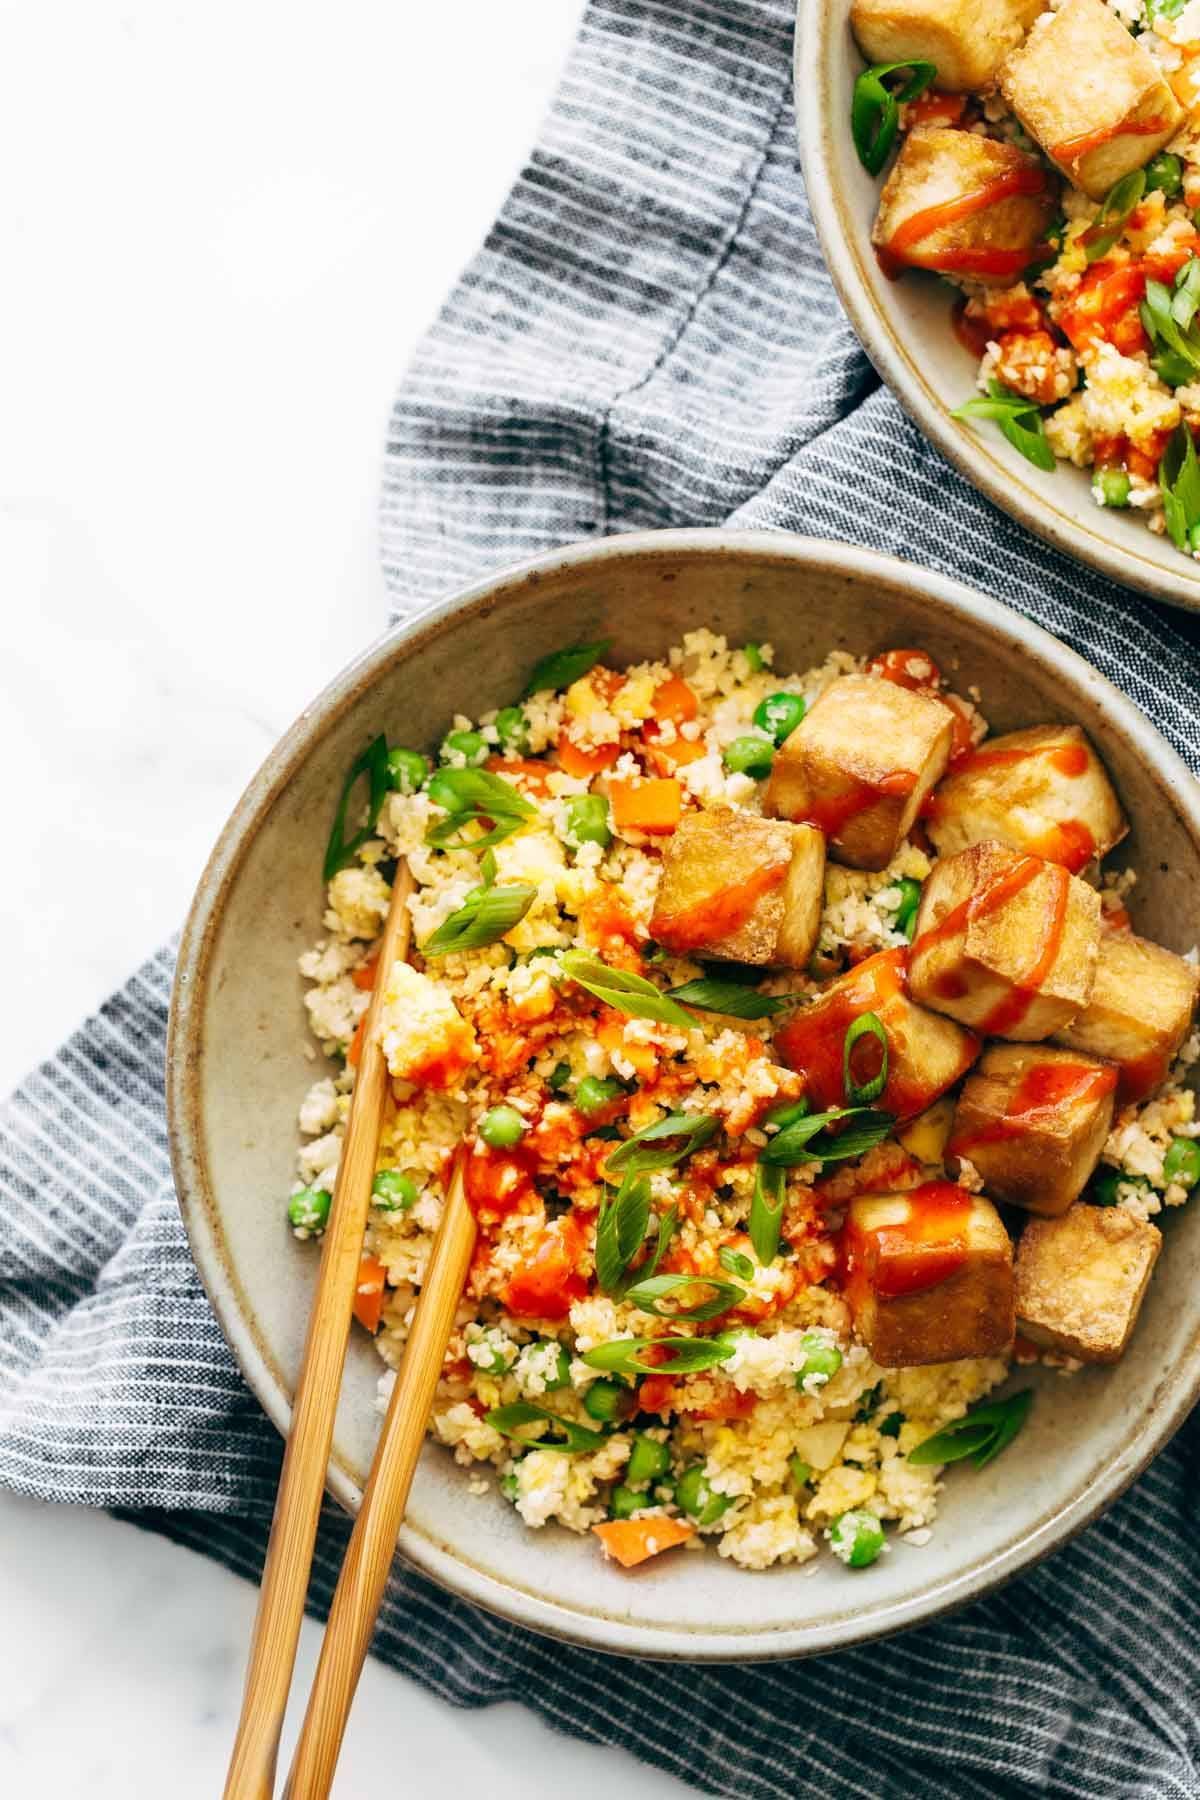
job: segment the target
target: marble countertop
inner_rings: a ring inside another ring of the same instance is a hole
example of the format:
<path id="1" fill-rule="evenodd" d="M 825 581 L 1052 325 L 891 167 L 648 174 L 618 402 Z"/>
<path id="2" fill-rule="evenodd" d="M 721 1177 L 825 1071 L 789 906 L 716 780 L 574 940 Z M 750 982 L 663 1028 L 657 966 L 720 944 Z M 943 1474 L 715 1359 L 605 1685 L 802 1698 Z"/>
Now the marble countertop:
<path id="1" fill-rule="evenodd" d="M 19 175 L 0 218 L 5 279 L 4 428 L 0 435 L 0 727 L 9 849 L 0 896 L 6 1016 L 23 1024 L 0 1035 L 0 1089 L 7 1089 L 180 922 L 205 854 L 242 786 L 289 718 L 384 621 L 374 513 L 391 391 L 420 332 L 490 221 L 534 134 L 581 12 L 582 0 L 460 0 L 452 7 L 346 0 L 337 9 L 138 0 L 63 0 L 6 12 L 2 160 Z M 254 1590 L 201 1557 L 95 1513 L 0 1498 L 0 1794 L 75 1792 L 108 1799 L 219 1794 L 253 1608 Z M 395 1784 L 399 1744 L 408 1795 L 483 1779 L 490 1800 L 563 1790 L 582 1800 L 621 1789 L 649 1800 L 690 1791 L 617 1753 L 559 1738 L 517 1706 L 457 1713 L 379 1664 L 368 1665 L 336 1792 L 354 1797 Z M 305 1624 L 300 1684 L 314 1665 L 317 1628 Z"/>

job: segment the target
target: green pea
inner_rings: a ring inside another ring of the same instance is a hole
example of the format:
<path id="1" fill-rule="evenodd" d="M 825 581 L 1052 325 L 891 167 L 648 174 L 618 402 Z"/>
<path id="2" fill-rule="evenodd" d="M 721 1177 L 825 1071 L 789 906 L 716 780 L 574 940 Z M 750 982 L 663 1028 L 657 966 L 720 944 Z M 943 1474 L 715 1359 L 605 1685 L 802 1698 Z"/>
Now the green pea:
<path id="1" fill-rule="evenodd" d="M 1118 1191 L 1119 1186 L 1130 1186 L 1142 1189 L 1148 1189 L 1150 1184 L 1144 1177 L 1129 1175 L 1119 1169 L 1108 1167 L 1100 1170 L 1093 1178 L 1091 1186 L 1091 1197 L 1094 1203 L 1101 1206 L 1110 1206 L 1118 1204 L 1120 1197 Z"/>
<path id="2" fill-rule="evenodd" d="M 777 746 L 782 744 L 802 721 L 806 713 L 806 703 L 801 696 L 789 693 L 776 693 L 763 699 L 752 714 L 754 723 L 772 736 Z"/>
<path id="3" fill-rule="evenodd" d="M 645 1493 L 638 1492 L 629 1486 L 622 1484 L 612 1488 L 609 1500 L 609 1516 L 615 1519 L 628 1519 L 634 1512 L 648 1504 L 648 1499 Z"/>
<path id="4" fill-rule="evenodd" d="M 1178 1183 L 1190 1189 L 1200 1183 L 1200 1141 L 1176 1137 L 1172 1142 L 1164 1158 L 1163 1173 L 1168 1184 Z"/>
<path id="5" fill-rule="evenodd" d="M 566 836 L 577 848 L 585 843 L 595 843 L 606 848 L 611 841 L 608 801 L 604 795 L 587 793 L 573 796 L 566 806 Z"/>
<path id="6" fill-rule="evenodd" d="M 512 1503 L 516 1503 L 519 1493 L 519 1482 L 516 1473 L 509 1473 L 502 1478 L 500 1484 L 500 1490 L 503 1496 Z"/>
<path id="7" fill-rule="evenodd" d="M 394 1168 L 377 1171 L 372 1184 L 372 1196 L 381 1210 L 389 1212 L 398 1211 L 409 1211 L 418 1198 L 418 1187 L 411 1177 Z"/>
<path id="8" fill-rule="evenodd" d="M 761 673 L 765 667 L 759 643 L 753 642 L 747 642 L 742 647 L 742 652 L 746 659 L 752 673 Z"/>
<path id="9" fill-rule="evenodd" d="M 387 760 L 388 781 L 392 789 L 404 795 L 414 794 L 419 790 L 429 774 L 430 766 L 429 759 L 415 749 L 396 747 L 389 750 Z"/>
<path id="10" fill-rule="evenodd" d="M 681 1509 L 702 1526 L 714 1524 L 733 1503 L 733 1497 L 714 1492 L 709 1483 L 700 1464 L 693 1464 L 680 1475 L 676 1489 L 676 1497 Z"/>
<path id="11" fill-rule="evenodd" d="M 497 712 L 495 726 L 502 747 L 510 756 L 523 756 L 527 754 L 530 742 L 527 721 L 523 709 L 518 706 L 508 706 Z"/>
<path id="12" fill-rule="evenodd" d="M 833 1521 L 829 1534 L 831 1547 L 835 1555 L 849 1567 L 858 1568 L 869 1566 L 877 1559 L 884 1546 L 884 1533 L 879 1520 L 874 1514 L 864 1509 L 856 1509 L 843 1514 Z"/>
<path id="13" fill-rule="evenodd" d="M 763 1119 L 764 1125 L 774 1126 L 781 1130 L 787 1126 L 807 1116 L 812 1108 L 808 1097 L 802 1097 L 796 1101 L 788 1102 L 768 1112 Z"/>
<path id="14" fill-rule="evenodd" d="M 901 895 L 901 901 L 894 918 L 894 929 L 903 933 L 911 942 L 913 934 L 922 891 L 922 884 L 914 879 L 905 877 L 901 879 L 897 885 Z"/>
<path id="15" fill-rule="evenodd" d="M 588 1075 L 582 1078 L 577 1085 L 574 1096 L 574 1104 L 577 1110 L 586 1116 L 598 1112 L 624 1092 L 622 1084 L 613 1077 L 601 1078 Z"/>
<path id="16" fill-rule="evenodd" d="M 546 1079 L 546 1085 L 553 1093 L 560 1093 L 568 1084 L 571 1077 L 571 1068 L 568 1062 L 560 1061 Z"/>
<path id="17" fill-rule="evenodd" d="M 815 1332 L 805 1332 L 801 1340 L 801 1348 L 804 1352 L 804 1360 L 795 1376 L 795 1385 L 800 1392 L 811 1392 L 804 1384 L 811 1381 L 813 1389 L 823 1387 L 842 1366 L 843 1358 L 839 1349 Z"/>
<path id="18" fill-rule="evenodd" d="M 516 1109 L 507 1105 L 500 1105 L 489 1109 L 480 1123 L 479 1132 L 485 1143 L 494 1149 L 511 1149 L 520 1142 L 527 1129 L 526 1121 Z"/>
<path id="19" fill-rule="evenodd" d="M 486 762 L 489 752 L 487 743 L 479 732 L 471 730 L 453 730 L 443 740 L 439 753 L 441 762 L 458 764 L 460 759 L 468 767 L 477 767 Z"/>
<path id="20" fill-rule="evenodd" d="M 1112 467 L 1096 470 L 1092 483 L 1092 494 L 1100 506 L 1116 509 L 1128 507 L 1131 488 L 1129 476 L 1124 470 Z"/>
<path id="21" fill-rule="evenodd" d="M 667 1444 L 639 1432 L 635 1435 L 626 1471 L 626 1480 L 632 1487 L 642 1487 L 666 1474 L 670 1468 L 670 1452 Z"/>
<path id="22" fill-rule="evenodd" d="M 789 1470 L 793 1480 L 798 1487 L 802 1487 L 808 1484 L 812 1475 L 811 1466 L 796 1452 L 789 1459 Z"/>
<path id="23" fill-rule="evenodd" d="M 1182 163 L 1179 156 L 1168 152 L 1160 152 L 1147 164 L 1145 172 L 1145 184 L 1147 191 L 1159 190 L 1168 198 L 1174 197 L 1181 191 L 1183 183 Z"/>
<path id="24" fill-rule="evenodd" d="M 611 1423 L 628 1414 L 634 1403 L 628 1389 L 615 1381 L 599 1380 L 590 1384 L 582 1398 L 583 1407 L 590 1417 L 602 1423 Z"/>
<path id="25" fill-rule="evenodd" d="M 747 735 L 735 739 L 723 750 L 723 764 L 730 773 L 743 773 L 755 779 L 762 779 L 769 775 L 773 760 L 773 749 L 770 743 L 761 737 Z"/>
<path id="26" fill-rule="evenodd" d="M 288 1210 L 289 1221 L 295 1229 L 311 1233 L 323 1232 L 327 1222 L 332 1197 L 327 1190 L 305 1188 L 292 1195 L 289 1201 Z"/>

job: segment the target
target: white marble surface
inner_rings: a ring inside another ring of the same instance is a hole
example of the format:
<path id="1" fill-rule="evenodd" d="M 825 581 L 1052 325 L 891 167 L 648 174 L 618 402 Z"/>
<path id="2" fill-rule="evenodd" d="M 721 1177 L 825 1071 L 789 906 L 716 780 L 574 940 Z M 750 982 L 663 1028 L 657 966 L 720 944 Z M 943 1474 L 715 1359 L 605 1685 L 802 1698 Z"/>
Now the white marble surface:
<path id="1" fill-rule="evenodd" d="M 335 8 L 268 0 L 44 0 L 33 6 L 0 0 L 0 159 L 9 174 L 0 216 L 4 327 L 0 342 L 0 753 L 7 818 L 0 915 L 6 1030 L 0 1034 L 0 1089 L 9 1086 L 179 922 L 208 846 L 248 775 L 297 709 L 383 620 L 374 520 L 384 423 L 393 386 L 421 329 L 490 220 L 533 135 L 579 16 L 581 0 L 344 0 Z M 252 1589 L 199 1557 L 95 1514 L 0 1499 L 0 1794 L 82 1793 L 91 1800 L 192 1799 L 219 1793 L 253 1604 Z M 568 1791 L 577 1800 L 621 1790 L 649 1798 L 688 1791 L 617 1753 L 558 1739 L 516 1706 L 458 1714 L 372 1663 L 349 1734 L 337 1792 L 424 1795 L 479 1779 L 492 1800 Z M 312 1670 L 317 1631 L 306 1625 L 299 1674 Z"/>

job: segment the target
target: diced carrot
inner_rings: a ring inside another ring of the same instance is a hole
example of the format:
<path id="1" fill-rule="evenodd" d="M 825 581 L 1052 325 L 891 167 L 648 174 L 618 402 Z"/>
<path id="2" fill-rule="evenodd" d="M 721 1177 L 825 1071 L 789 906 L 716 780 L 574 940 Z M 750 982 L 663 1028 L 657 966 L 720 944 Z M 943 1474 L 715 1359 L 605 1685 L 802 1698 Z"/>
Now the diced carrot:
<path id="1" fill-rule="evenodd" d="M 659 723 L 669 720 L 677 724 L 692 720 L 697 716 L 698 702 L 696 694 L 682 678 L 672 675 L 655 689 L 652 704 L 653 716 Z"/>
<path id="2" fill-rule="evenodd" d="M 352 978 L 355 987 L 362 991 L 371 992 L 374 987 L 378 971 L 378 959 L 374 958 L 353 971 Z"/>
<path id="3" fill-rule="evenodd" d="M 645 753 L 649 762 L 660 775 L 669 776 L 675 768 L 694 762 L 706 754 L 706 746 L 702 740 L 694 740 L 677 737 L 668 743 L 652 738 L 650 730 L 651 720 L 644 729 Z"/>
<path id="4" fill-rule="evenodd" d="M 619 830 L 633 829 L 652 834 L 666 834 L 675 831 L 682 813 L 682 790 L 678 781 L 671 778 L 654 778 L 641 782 L 614 781 L 609 785 L 609 797 L 614 822 Z"/>
<path id="5" fill-rule="evenodd" d="M 1097 262 L 1085 274 L 1070 301 L 1059 313 L 1058 324 L 1075 349 L 1080 350 L 1099 340 L 1107 340 L 1125 354 L 1145 346 L 1146 340 L 1138 314 L 1138 307 L 1145 290 L 1145 273 L 1138 265 Z"/>
<path id="6" fill-rule="evenodd" d="M 641 1411 L 658 1413 L 665 1416 L 677 1409 L 679 1394 L 679 1385 L 672 1377 L 652 1375 L 643 1379 L 638 1388 L 638 1407 Z"/>
<path id="7" fill-rule="evenodd" d="M 594 1525 L 592 1529 L 600 1539 L 608 1556 L 625 1568 L 632 1568 L 665 1550 L 683 1543 L 693 1535 L 693 1527 L 680 1519 L 658 1516 L 639 1520 L 613 1520 Z"/>
<path id="8" fill-rule="evenodd" d="M 565 736 L 559 738 L 557 753 L 560 766 L 565 773 L 574 778 L 588 778 L 613 766 L 620 755 L 620 744 L 603 745 L 591 750 L 584 749 Z"/>
<path id="9" fill-rule="evenodd" d="M 359 1064 L 364 1041 L 368 1014 L 364 1013 L 360 1019 L 347 1049 L 346 1056 L 347 1063 L 352 1067 L 357 1068 Z"/>
<path id="10" fill-rule="evenodd" d="M 904 118 L 905 125 L 909 130 L 919 125 L 957 125 L 962 117 L 967 103 L 967 95 L 930 89 L 913 101 L 906 104 Z"/>
<path id="11" fill-rule="evenodd" d="M 619 1016 L 611 1016 L 602 1020 L 597 1029 L 597 1039 L 604 1048 L 611 1052 L 618 1052 L 631 1064 L 638 1075 L 644 1080 L 653 1076 L 657 1069 L 657 1054 L 653 1045 L 642 1043 L 627 1043 L 625 1037 L 625 1020 Z"/>
<path id="12" fill-rule="evenodd" d="M 354 1316 L 363 1327 L 373 1334 L 377 1331 L 381 1320 L 384 1299 L 386 1272 L 384 1265 L 376 1258 L 365 1254 L 360 1261 L 359 1278 L 353 1305 Z"/>
<path id="13" fill-rule="evenodd" d="M 547 764 L 534 760 L 519 758 L 504 758 L 496 754 L 488 759 L 486 769 L 509 779 L 519 778 L 523 780 L 539 794 L 548 794 L 547 776 L 549 771 Z"/>

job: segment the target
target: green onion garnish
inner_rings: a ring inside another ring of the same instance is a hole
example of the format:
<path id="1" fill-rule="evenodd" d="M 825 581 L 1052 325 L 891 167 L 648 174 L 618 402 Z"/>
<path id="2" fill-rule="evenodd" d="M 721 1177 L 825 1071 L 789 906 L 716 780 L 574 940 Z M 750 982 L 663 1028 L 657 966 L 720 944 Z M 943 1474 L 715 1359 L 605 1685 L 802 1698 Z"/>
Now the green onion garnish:
<path id="1" fill-rule="evenodd" d="M 617 1192 L 602 1199 L 597 1220 L 595 1248 L 596 1275 L 600 1287 L 610 1294 L 617 1293 L 631 1261 L 644 1242 L 651 1209 L 651 1191 L 648 1179 L 631 1174 L 626 1176 Z"/>
<path id="2" fill-rule="evenodd" d="M 1012 392 L 995 380 L 988 382 L 988 395 L 975 397 L 953 411 L 951 416 L 957 419 L 989 418 L 995 421 L 1005 438 L 1030 462 L 1046 472 L 1053 472 L 1056 466 L 1055 457 L 1046 440 L 1043 419 L 1037 402 Z"/>
<path id="3" fill-rule="evenodd" d="M 723 1246 L 719 1252 L 719 1261 L 722 1267 L 739 1281 L 748 1283 L 753 1280 L 755 1272 L 754 1265 L 750 1258 L 743 1253 L 735 1251 L 731 1246 Z"/>
<path id="4" fill-rule="evenodd" d="M 765 1267 L 773 1261 L 778 1251 L 784 1202 L 786 1194 L 786 1171 L 784 1167 L 764 1166 L 761 1160 L 756 1167 L 755 1180 L 748 1227 L 748 1234 L 760 1263 Z"/>
<path id="5" fill-rule="evenodd" d="M 969 1458 L 977 1469 L 984 1467 L 1007 1446 L 1022 1428 L 1033 1402 L 1033 1390 L 1027 1389 L 1000 1400 L 983 1404 L 924 1441 L 908 1453 L 908 1461 L 915 1465 L 944 1464 Z"/>
<path id="6" fill-rule="evenodd" d="M 505 886 L 478 888 L 469 894 L 462 907 L 447 917 L 420 948 L 424 957 L 439 956 L 481 948 L 497 941 L 516 926 L 529 910 L 537 894 L 537 888 L 527 884 L 514 884 Z"/>
<path id="7" fill-rule="evenodd" d="M 600 959 L 581 951 L 571 950 L 560 957 L 560 968 L 572 980 L 605 1003 L 626 1014 L 691 1029 L 696 1027 L 697 1021 L 649 979 L 608 966 Z"/>
<path id="8" fill-rule="evenodd" d="M 740 983 L 703 976 L 670 990 L 667 997 L 704 1011 L 711 1011 L 747 1020 L 754 1020 L 769 1017 L 798 1002 L 801 996 L 768 996 Z"/>
<path id="9" fill-rule="evenodd" d="M 605 1441 L 603 1433 L 584 1427 L 528 1402 L 515 1402 L 509 1405 L 491 1409 L 485 1416 L 486 1422 L 498 1432 L 533 1448 L 571 1453 L 591 1451 L 600 1448 Z M 533 1438 L 521 1437 L 522 1428 L 535 1423 L 547 1424 L 562 1436 Z"/>
<path id="10" fill-rule="evenodd" d="M 928 62 L 897 62 L 876 65 L 864 71 L 857 78 L 853 92 L 851 112 L 852 135 L 860 162 L 873 176 L 880 173 L 898 133 L 900 105 L 918 97 L 936 77 L 936 66 Z M 884 84 L 889 76 L 908 71 L 909 79 L 890 88 Z"/>
<path id="11" fill-rule="evenodd" d="M 381 733 L 363 751 L 352 765 L 347 775 L 335 813 L 323 864 L 323 877 L 327 882 L 340 870 L 352 862 L 358 851 L 374 832 L 382 805 L 390 786 L 387 740 Z M 347 811 L 352 791 L 357 781 L 364 776 L 368 784 L 368 818 L 365 826 L 348 839 L 344 836 Z"/>
<path id="12" fill-rule="evenodd" d="M 612 1172 L 624 1171 L 642 1173 L 671 1167 L 684 1160 L 709 1141 L 719 1128 L 716 1116 L 691 1112 L 679 1112 L 670 1114 L 626 1139 L 606 1158 L 606 1168 Z M 651 1149 L 646 1146 L 670 1139 L 659 1148 Z"/>
<path id="13" fill-rule="evenodd" d="M 657 1317 L 673 1321 L 703 1322 L 727 1311 L 746 1297 L 745 1290 L 741 1285 L 709 1276 L 686 1273 L 669 1273 L 640 1280 L 628 1288 L 624 1297 L 632 1305 Z M 711 1297 L 689 1306 L 671 1306 L 663 1309 L 662 1302 L 682 1295 L 694 1288 L 712 1289 Z"/>
<path id="14" fill-rule="evenodd" d="M 760 1161 L 770 1166 L 789 1167 L 809 1161 L 830 1162 L 860 1156 L 887 1137 L 897 1122 L 891 1113 L 864 1107 L 833 1108 L 796 1120 L 782 1129 L 760 1153 Z M 842 1121 L 850 1121 L 840 1131 L 831 1135 L 826 1128 Z"/>
<path id="15" fill-rule="evenodd" d="M 535 815 L 536 808 L 521 795 L 511 783 L 496 775 L 477 768 L 444 768 L 436 771 L 427 784 L 428 797 L 449 815 L 427 831 L 427 841 L 436 847 L 446 849 L 466 848 L 483 849 L 510 836 L 526 820 Z M 475 821 L 483 821 L 489 828 L 484 835 L 470 841 L 460 837 L 463 827 Z"/>
<path id="16" fill-rule="evenodd" d="M 736 1343 L 723 1334 L 720 1338 L 710 1339 L 686 1337 L 645 1339 L 629 1338 L 610 1340 L 583 1353 L 581 1360 L 590 1367 L 607 1372 L 631 1376 L 635 1374 L 667 1375 L 700 1372 L 728 1360 L 735 1353 Z"/>
<path id="17" fill-rule="evenodd" d="M 846 1032 L 843 1045 L 843 1090 L 850 1106 L 868 1106 L 881 1096 L 886 1085 L 888 1073 L 889 1049 L 886 1031 L 876 1012 L 868 1011 L 852 1021 Z M 854 1046 L 867 1034 L 881 1045 L 881 1065 L 875 1076 L 861 1084 L 856 1081 L 852 1072 Z"/>
<path id="18" fill-rule="evenodd" d="M 1082 235 L 1081 240 L 1088 263 L 1099 260 L 1108 252 L 1121 234 L 1133 211 L 1143 197 L 1146 184 L 1146 175 L 1144 169 L 1136 169 L 1117 181 L 1105 197 L 1095 221 Z"/>
<path id="19" fill-rule="evenodd" d="M 1190 530 L 1200 521 L 1200 466 L 1189 426 L 1181 422 L 1173 432 L 1161 459 L 1158 477 L 1167 528 L 1172 540 L 1180 550 L 1187 550 Z"/>
<path id="20" fill-rule="evenodd" d="M 566 688 L 590 672 L 611 645 L 611 638 L 592 643 L 571 646 L 552 653 L 536 664 L 521 698 L 527 698 L 539 692 Z"/>

